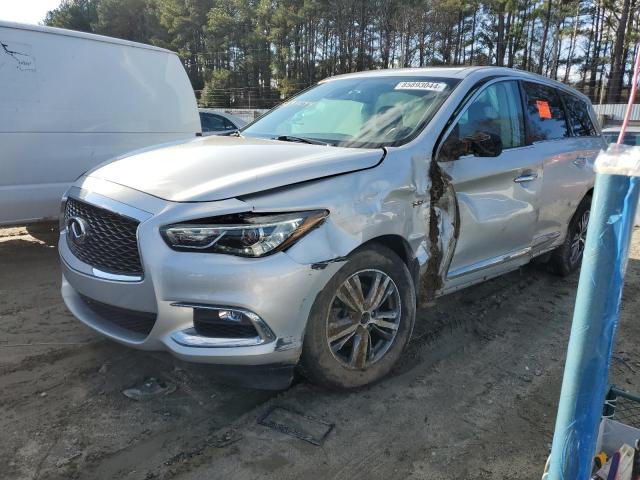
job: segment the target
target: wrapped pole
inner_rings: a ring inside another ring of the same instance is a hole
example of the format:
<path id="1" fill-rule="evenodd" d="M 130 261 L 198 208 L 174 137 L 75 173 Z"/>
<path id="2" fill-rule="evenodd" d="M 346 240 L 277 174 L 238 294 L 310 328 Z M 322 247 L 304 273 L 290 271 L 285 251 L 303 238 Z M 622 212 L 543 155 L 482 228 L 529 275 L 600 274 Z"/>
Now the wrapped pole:
<path id="1" fill-rule="evenodd" d="M 640 188 L 640 147 L 625 147 L 621 145 L 629 119 L 640 73 L 640 48 L 635 63 L 631 96 L 617 145 L 612 145 L 597 158 L 595 168 L 597 173 L 589 223 L 566 361 L 547 478 L 551 480 L 587 480 L 590 476 L 598 429 L 606 390 L 609 364 L 618 321 L 624 277 Z"/>

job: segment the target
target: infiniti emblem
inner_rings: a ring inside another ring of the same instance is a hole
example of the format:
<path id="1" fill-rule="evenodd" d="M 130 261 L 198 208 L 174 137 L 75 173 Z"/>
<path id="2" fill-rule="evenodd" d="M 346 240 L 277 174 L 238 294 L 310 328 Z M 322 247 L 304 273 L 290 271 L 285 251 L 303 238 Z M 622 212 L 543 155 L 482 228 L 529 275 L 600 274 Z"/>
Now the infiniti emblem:
<path id="1" fill-rule="evenodd" d="M 88 226 L 87 222 L 83 219 L 79 217 L 72 217 L 67 220 L 67 232 L 70 236 L 73 242 L 77 244 L 81 244 L 85 242 L 89 234 L 88 230 Z"/>

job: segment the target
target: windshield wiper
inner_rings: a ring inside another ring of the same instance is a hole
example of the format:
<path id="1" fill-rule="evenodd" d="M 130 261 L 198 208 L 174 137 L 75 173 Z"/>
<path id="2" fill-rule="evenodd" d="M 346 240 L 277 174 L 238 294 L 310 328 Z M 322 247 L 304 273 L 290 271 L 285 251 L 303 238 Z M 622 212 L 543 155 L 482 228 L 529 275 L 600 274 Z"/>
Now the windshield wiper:
<path id="1" fill-rule="evenodd" d="M 332 144 L 326 142 L 314 139 L 303 137 L 294 136 L 286 135 L 281 135 L 273 138 L 276 140 L 294 142 L 311 144 L 328 146 Z"/>

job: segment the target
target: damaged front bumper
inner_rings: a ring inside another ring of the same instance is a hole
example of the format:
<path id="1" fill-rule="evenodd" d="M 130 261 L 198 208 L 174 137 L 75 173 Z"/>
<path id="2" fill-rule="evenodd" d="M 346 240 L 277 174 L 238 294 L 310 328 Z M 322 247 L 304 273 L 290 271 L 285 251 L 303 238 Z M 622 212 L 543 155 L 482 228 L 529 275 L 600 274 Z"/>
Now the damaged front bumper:
<path id="1" fill-rule="evenodd" d="M 156 267 L 158 275 L 147 273 L 141 282 L 129 283 L 106 280 L 84 274 L 72 268 L 66 260 L 70 254 L 63 238 L 60 246 L 63 268 L 62 295 L 69 310 L 84 323 L 103 334 L 123 344 L 145 350 L 166 350 L 184 360 L 205 363 L 239 365 L 296 364 L 299 358 L 306 321 L 317 293 L 330 277 L 330 270 L 313 270 L 310 265 L 295 264 L 284 252 L 244 267 L 225 265 L 220 260 L 236 260 L 213 255 L 202 258 L 203 254 L 186 254 L 177 263 Z M 194 310 L 209 307 L 246 310 L 255 314 L 270 334 L 244 338 L 211 337 L 199 335 L 194 329 Z M 113 322 L 90 302 L 117 308 L 125 315 L 127 311 L 155 314 L 155 321 L 149 334 L 145 336 Z M 137 298 L 132 309 L 131 297 Z M 168 296 L 161 292 L 172 292 Z"/>
<path id="2" fill-rule="evenodd" d="M 262 258 L 244 258 L 218 254 L 179 252 L 170 249 L 159 235 L 159 227 L 168 221 L 160 207 L 157 215 L 142 215 L 137 234 L 144 275 L 131 281 L 97 275 L 94 269 L 75 256 L 69 247 L 65 231 L 61 232 L 59 247 L 62 266 L 62 296 L 69 310 L 81 321 L 95 330 L 122 344 L 143 350 L 166 351 L 179 358 L 188 361 L 238 367 L 226 369 L 226 373 L 236 372 L 233 376 L 251 378 L 257 368 L 259 375 L 268 372 L 290 380 L 293 366 L 298 362 L 307 319 L 316 296 L 339 267 L 340 262 L 321 270 L 294 260 L 285 251 Z M 238 336 L 227 333 L 217 337 L 215 332 L 204 334 L 195 326 L 201 316 L 205 320 L 210 311 L 231 320 L 242 317 L 254 333 Z M 86 202 L 100 203 L 99 195 L 87 198 L 77 191 L 73 197 Z M 114 200 L 110 199 L 110 207 L 114 207 Z M 256 367 L 248 370 L 240 367 Z M 246 371 L 248 376 L 239 374 Z"/>

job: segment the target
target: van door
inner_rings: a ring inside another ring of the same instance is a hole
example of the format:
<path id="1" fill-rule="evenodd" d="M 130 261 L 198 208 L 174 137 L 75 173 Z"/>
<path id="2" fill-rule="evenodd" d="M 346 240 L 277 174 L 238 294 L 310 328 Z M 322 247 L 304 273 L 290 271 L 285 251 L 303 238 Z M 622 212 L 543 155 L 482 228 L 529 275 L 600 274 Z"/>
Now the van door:
<path id="1" fill-rule="evenodd" d="M 526 146 L 524 119 L 519 83 L 514 80 L 503 80 L 490 83 L 477 93 L 452 126 L 438 153 L 437 161 L 441 169 L 450 179 L 455 190 L 459 214 L 460 228 L 456 246 L 447 277 L 447 283 L 466 284 L 503 270 L 510 265 L 527 263 L 538 217 L 542 170 L 542 161 L 534 146 Z M 485 156 L 474 147 L 474 138 L 490 136 L 501 142 L 502 150 L 496 157 Z"/>

